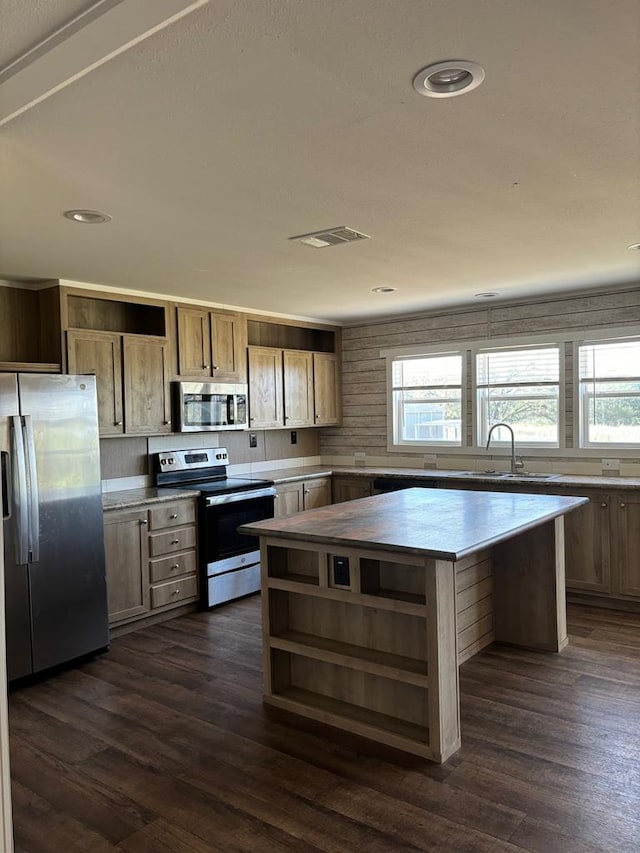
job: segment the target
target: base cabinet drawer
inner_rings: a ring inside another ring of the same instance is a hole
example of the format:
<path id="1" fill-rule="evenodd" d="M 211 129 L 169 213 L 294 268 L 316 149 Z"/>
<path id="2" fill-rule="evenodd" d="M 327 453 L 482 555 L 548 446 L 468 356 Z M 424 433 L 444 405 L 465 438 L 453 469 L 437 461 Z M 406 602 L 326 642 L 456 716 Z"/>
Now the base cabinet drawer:
<path id="1" fill-rule="evenodd" d="M 180 528 L 166 532 L 151 534 L 149 536 L 149 548 L 150 556 L 154 557 L 196 547 L 196 532 L 194 527 L 193 527 Z"/>
<path id="2" fill-rule="evenodd" d="M 192 575 L 165 584 L 157 585 L 151 587 L 151 609 L 157 608 L 195 597 L 198 595 L 198 584 L 196 575 Z"/>
<path id="3" fill-rule="evenodd" d="M 195 523 L 195 505 L 193 501 L 179 501 L 174 503 L 164 504 L 154 507 L 149 510 L 149 522 L 150 530 L 154 530 L 191 524 Z"/>
<path id="4" fill-rule="evenodd" d="M 150 577 L 151 583 L 155 583 L 183 575 L 194 573 L 196 570 L 196 556 L 195 551 L 188 551 L 165 557 L 155 559 L 150 561 Z"/>

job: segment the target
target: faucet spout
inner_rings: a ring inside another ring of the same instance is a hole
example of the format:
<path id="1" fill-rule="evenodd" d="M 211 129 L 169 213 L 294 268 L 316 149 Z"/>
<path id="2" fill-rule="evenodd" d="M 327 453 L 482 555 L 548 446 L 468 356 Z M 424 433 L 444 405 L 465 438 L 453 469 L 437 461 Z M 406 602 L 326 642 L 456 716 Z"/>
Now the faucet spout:
<path id="1" fill-rule="evenodd" d="M 491 440 L 494 430 L 500 427 L 504 427 L 509 430 L 511 442 L 511 473 L 513 474 L 517 473 L 518 469 L 523 467 L 523 462 L 520 460 L 516 460 L 515 451 L 515 438 L 513 428 L 508 424 L 504 422 L 499 422 L 492 425 L 489 429 L 486 446 L 486 450 L 489 450 Z"/>

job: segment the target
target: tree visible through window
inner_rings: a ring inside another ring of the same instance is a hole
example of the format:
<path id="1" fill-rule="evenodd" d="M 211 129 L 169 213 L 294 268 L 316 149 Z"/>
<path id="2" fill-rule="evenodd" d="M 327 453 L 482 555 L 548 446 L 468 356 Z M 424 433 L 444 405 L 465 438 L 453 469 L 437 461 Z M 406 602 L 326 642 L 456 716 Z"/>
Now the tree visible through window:
<path id="1" fill-rule="evenodd" d="M 557 446 L 559 441 L 559 410 L 560 354 L 558 345 L 523 348 L 499 349 L 477 353 L 476 359 L 477 417 L 478 445 L 486 444 L 489 429 L 494 423 L 506 422 L 513 428 L 518 444 Z M 495 435 L 495 442 L 506 441 L 506 436 Z"/>

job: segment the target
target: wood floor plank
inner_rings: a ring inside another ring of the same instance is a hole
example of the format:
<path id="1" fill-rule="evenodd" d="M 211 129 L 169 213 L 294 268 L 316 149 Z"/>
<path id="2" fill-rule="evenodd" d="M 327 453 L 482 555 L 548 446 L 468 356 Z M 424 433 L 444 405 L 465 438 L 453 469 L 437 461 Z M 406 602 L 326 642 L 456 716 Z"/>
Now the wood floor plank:
<path id="1" fill-rule="evenodd" d="M 437 853 L 514 853 L 519 850 L 546 853 L 637 853 L 640 843 L 640 615 L 574 605 L 569 607 L 570 645 L 558 656 L 493 645 L 461 666 L 462 749 L 444 765 L 434 765 L 314 723 L 263 709 L 259 596 L 207 612 L 194 613 L 114 639 L 110 653 L 10 694 L 16 853 L 204 853 L 217 850 L 274 853 L 281 851 L 433 851 Z"/>

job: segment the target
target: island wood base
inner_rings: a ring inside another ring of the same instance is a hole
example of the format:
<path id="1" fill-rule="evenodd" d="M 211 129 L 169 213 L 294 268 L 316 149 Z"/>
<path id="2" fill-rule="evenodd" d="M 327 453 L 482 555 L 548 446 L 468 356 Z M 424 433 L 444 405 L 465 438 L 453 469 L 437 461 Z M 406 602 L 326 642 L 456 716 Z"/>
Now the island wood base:
<path id="1" fill-rule="evenodd" d="M 261 535 L 265 703 L 437 762 L 444 762 L 461 746 L 458 665 L 493 641 L 557 653 L 567 644 L 564 587 L 563 517 L 558 517 L 455 562 L 387 550 L 354 548 Z"/>

